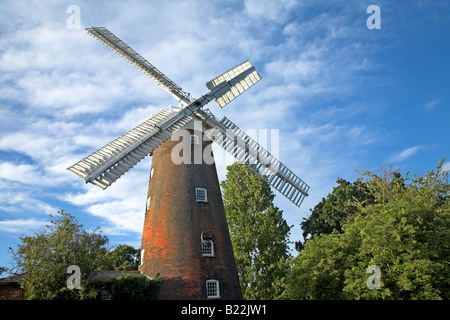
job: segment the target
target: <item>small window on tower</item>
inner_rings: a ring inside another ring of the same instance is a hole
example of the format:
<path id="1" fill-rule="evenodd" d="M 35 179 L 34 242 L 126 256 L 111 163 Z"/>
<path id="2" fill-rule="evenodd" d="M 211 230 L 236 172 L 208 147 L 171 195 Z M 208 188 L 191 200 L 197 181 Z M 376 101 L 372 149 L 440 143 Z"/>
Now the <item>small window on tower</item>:
<path id="1" fill-rule="evenodd" d="M 196 188 L 196 201 L 199 202 L 207 202 L 207 190 L 204 188 Z"/>
<path id="2" fill-rule="evenodd" d="M 214 256 L 214 244 L 212 240 L 203 240 L 202 243 L 202 255 L 205 256 Z"/>
<path id="3" fill-rule="evenodd" d="M 150 207 L 151 197 L 149 196 L 146 203 L 146 211 L 148 211 Z"/>
<path id="4" fill-rule="evenodd" d="M 220 298 L 219 287 L 219 281 L 217 280 L 207 280 L 206 283 L 207 298 Z"/>
<path id="5" fill-rule="evenodd" d="M 190 136 L 190 140 L 191 144 L 199 144 L 199 137 L 197 135 L 191 134 Z"/>
<path id="6" fill-rule="evenodd" d="M 152 179 L 154 172 L 154 168 L 151 168 L 150 177 L 150 179 Z"/>
<path id="7" fill-rule="evenodd" d="M 140 261 L 139 266 L 142 266 L 144 262 L 144 255 L 145 249 L 142 249 L 140 253 Z"/>

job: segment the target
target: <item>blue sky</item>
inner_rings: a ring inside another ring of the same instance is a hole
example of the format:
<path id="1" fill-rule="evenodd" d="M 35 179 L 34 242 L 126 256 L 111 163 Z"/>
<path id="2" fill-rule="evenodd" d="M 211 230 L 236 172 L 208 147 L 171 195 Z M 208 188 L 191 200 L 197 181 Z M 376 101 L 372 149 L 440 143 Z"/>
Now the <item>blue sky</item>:
<path id="1" fill-rule="evenodd" d="M 378 1 L 278 1 L 258 0 L 236 1 L 35 1 L 0 0 L 0 266 L 8 266 L 8 247 L 15 247 L 19 237 L 42 229 L 49 220 L 49 214 L 64 209 L 76 216 L 87 229 L 99 226 L 109 238 L 111 246 L 126 243 L 139 249 L 151 158 L 144 160 L 105 191 L 84 182 L 65 169 L 148 118 L 150 114 L 165 106 L 176 105 L 176 101 L 141 72 L 87 34 L 83 28 L 90 26 L 105 26 L 196 98 L 207 92 L 205 82 L 248 59 L 264 79 L 221 111 L 213 102 L 208 107 L 219 119 L 226 116 L 243 129 L 280 129 L 279 159 L 311 186 L 310 195 L 299 209 L 276 192 L 275 204 L 281 208 L 288 223 L 294 226 L 291 233 L 292 241 L 301 239 L 300 223 L 317 203 L 331 191 L 338 176 L 352 181 L 358 177 L 356 170 L 367 169 L 375 172 L 392 164 L 405 172 L 420 174 L 434 168 L 446 156 L 445 168 L 450 170 L 450 145 L 449 141 L 450 103 L 450 3 L 444 0 Z M 370 15 L 366 12 L 368 5 L 378 5 L 381 10 L 381 29 L 367 29 L 366 22 Z M 66 11 L 71 4 L 80 7 L 81 29 L 69 29 L 66 22 L 70 15 Z M 217 163 L 219 178 L 225 179 L 226 164 Z"/>

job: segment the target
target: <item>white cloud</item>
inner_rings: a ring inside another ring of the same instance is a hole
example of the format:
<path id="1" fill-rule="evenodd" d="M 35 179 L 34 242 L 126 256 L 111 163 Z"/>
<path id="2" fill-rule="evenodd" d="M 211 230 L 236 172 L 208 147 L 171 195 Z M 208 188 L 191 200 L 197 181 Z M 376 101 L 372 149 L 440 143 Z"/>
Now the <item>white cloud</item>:
<path id="1" fill-rule="evenodd" d="M 449 171 L 450 171 L 450 161 L 445 163 L 444 163 L 442 167 L 442 170 Z"/>
<path id="2" fill-rule="evenodd" d="M 283 77 L 287 82 L 291 82 L 294 80 L 298 83 L 305 83 L 306 80 L 308 84 L 309 83 L 318 76 L 319 71 L 321 68 L 321 62 L 312 60 L 309 60 L 300 58 L 293 60 L 287 61 L 275 60 L 266 65 L 266 70 L 271 77 Z"/>
<path id="3" fill-rule="evenodd" d="M 38 173 L 38 167 L 34 165 L 22 164 L 16 164 L 9 162 L 0 163 L 0 179 L 5 179 L 24 183 L 29 184 L 45 184 L 47 181 L 46 177 Z"/>
<path id="4" fill-rule="evenodd" d="M 404 161 L 408 159 L 416 154 L 425 147 L 422 146 L 420 145 L 417 146 L 415 146 L 408 148 L 407 148 L 399 152 L 394 153 L 389 156 L 388 161 L 391 162 L 399 162 Z"/>
<path id="5" fill-rule="evenodd" d="M 245 0 L 245 8 L 250 17 L 257 19 L 267 19 L 281 23 L 286 19 L 290 9 L 292 9 L 296 4 L 296 0 L 281 0 L 277 1 L 263 0 Z"/>
<path id="6" fill-rule="evenodd" d="M 433 99 L 435 100 L 432 100 L 426 103 L 425 104 L 423 107 L 426 111 L 430 111 L 434 109 L 435 109 L 436 105 L 438 105 L 440 101 L 437 99 Z"/>
<path id="7" fill-rule="evenodd" d="M 129 231 L 138 233 L 142 232 L 144 216 L 144 207 L 142 204 L 144 198 L 134 197 L 121 200 L 117 200 L 93 205 L 88 207 L 87 210 L 91 215 L 105 219 L 111 227 L 109 227 L 110 232 L 115 232 L 113 233 L 124 231 L 129 232 Z"/>
<path id="8" fill-rule="evenodd" d="M 64 177 L 65 173 L 62 167 L 69 159 L 67 155 L 74 151 L 74 146 L 70 144 L 70 139 L 63 135 L 58 137 L 57 124 L 43 123 L 31 128 L 31 127 L 21 132 L 12 133 L 3 137 L 0 141 L 0 150 L 10 151 L 14 151 L 27 156 L 33 160 L 34 165 L 21 165 L 3 164 L 2 176 L 12 180 L 41 185 L 55 185 L 65 181 Z"/>
<path id="9" fill-rule="evenodd" d="M 32 230 L 36 230 L 44 226 L 48 223 L 48 221 L 31 218 L 32 219 L 24 219 L 6 220 L 0 221 L 0 232 L 11 233 L 24 233 L 28 232 Z"/>
<path id="10" fill-rule="evenodd" d="M 142 232 L 144 214 L 150 168 L 150 159 L 147 158 L 134 167 L 122 177 L 105 190 L 103 190 L 90 184 L 86 185 L 79 182 L 77 183 L 85 191 L 81 193 L 66 193 L 65 200 L 75 205 L 82 206 L 90 215 L 102 218 L 106 224 L 102 228 L 112 234 L 120 234 L 124 232 Z"/>
<path id="11" fill-rule="evenodd" d="M 16 216 L 14 217 L 23 216 L 49 214 L 56 212 L 57 209 L 51 204 L 38 198 L 42 189 L 42 185 L 26 184 L 14 181 L 7 181 L 0 179 L 0 211 L 9 214 Z"/>

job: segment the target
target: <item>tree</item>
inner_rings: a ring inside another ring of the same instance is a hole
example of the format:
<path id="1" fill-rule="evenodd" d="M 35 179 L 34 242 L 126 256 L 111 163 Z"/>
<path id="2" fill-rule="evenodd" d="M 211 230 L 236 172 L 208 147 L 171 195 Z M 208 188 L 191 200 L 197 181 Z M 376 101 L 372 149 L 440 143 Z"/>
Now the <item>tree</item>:
<path id="1" fill-rule="evenodd" d="M 338 186 L 334 187 L 332 192 L 311 210 L 311 214 L 308 218 L 304 218 L 301 224 L 303 234 L 304 242 L 313 237 L 322 234 L 331 234 L 334 230 L 340 233 L 344 224 L 355 215 L 357 208 L 353 205 L 357 202 L 364 205 L 372 203 L 374 198 L 369 192 L 367 185 L 359 179 L 352 183 L 342 178 L 337 179 Z M 296 242 L 296 247 L 299 252 L 303 247 L 302 242 Z"/>
<path id="2" fill-rule="evenodd" d="M 293 261 L 293 265 L 289 273 L 286 285 L 285 297 L 292 300 L 303 299 L 309 299 L 313 300 L 322 299 L 342 299 L 343 279 L 343 272 L 346 268 L 345 261 L 344 249 L 341 242 L 341 235 L 336 232 L 327 235 L 323 234 L 317 236 L 307 241 L 299 255 Z"/>
<path id="3" fill-rule="evenodd" d="M 290 256 L 288 248 L 290 228 L 282 216 L 282 211 L 273 204 L 274 195 L 269 184 L 242 164 L 235 163 L 227 168 L 226 180 L 222 181 L 223 197 L 228 224 L 244 299 L 278 299 L 284 290 L 284 282 L 288 271 Z"/>
<path id="4" fill-rule="evenodd" d="M 77 219 L 62 209 L 56 216 L 51 215 L 51 220 L 46 230 L 35 232 L 33 236 L 20 237 L 20 243 L 16 251 L 12 251 L 13 257 L 14 271 L 21 274 L 23 278 L 22 286 L 28 299 L 53 299 L 82 298 L 91 294 L 85 290 L 68 290 L 67 285 L 67 278 L 71 275 L 66 273 L 69 266 L 76 265 L 81 269 L 81 283 L 82 289 L 88 288 L 89 281 L 94 271 L 100 268 L 103 263 L 107 250 L 108 238 L 100 233 L 98 227 L 90 232 L 83 230 Z"/>
<path id="5" fill-rule="evenodd" d="M 340 231 L 336 229 L 330 233 L 317 235 L 306 241 L 303 249 L 294 260 L 287 284 L 286 295 L 292 299 L 449 299 L 450 281 L 448 277 L 450 273 L 450 240 L 450 188 L 447 171 L 442 170 L 443 159 L 435 170 L 429 172 L 425 175 L 408 178 L 408 173 L 403 176 L 397 171 L 385 170 L 382 176 L 366 171 L 362 173 L 361 182 L 366 185 L 373 200 L 371 204 L 359 201 L 349 204 L 355 211 L 352 219 L 346 220 Z M 379 275 L 380 285 L 379 289 L 370 289 L 367 285 L 370 274 L 367 273 L 371 266 L 377 266 L 381 272 Z"/>
<path id="6" fill-rule="evenodd" d="M 108 252 L 105 257 L 102 267 L 102 269 L 107 270 L 120 270 L 125 271 L 138 270 L 139 250 L 132 247 L 128 245 L 119 245 L 113 250 Z"/>

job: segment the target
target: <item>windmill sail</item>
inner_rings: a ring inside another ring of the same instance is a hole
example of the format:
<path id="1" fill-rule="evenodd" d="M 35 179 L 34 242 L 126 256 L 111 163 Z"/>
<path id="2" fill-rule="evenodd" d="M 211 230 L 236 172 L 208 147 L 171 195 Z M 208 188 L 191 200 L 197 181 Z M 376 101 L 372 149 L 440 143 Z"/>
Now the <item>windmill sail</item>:
<path id="1" fill-rule="evenodd" d="M 182 108 L 165 108 L 152 115 L 149 119 L 83 159 L 67 169 L 80 177 L 87 183 L 91 183 L 105 189 L 165 141 L 170 138 L 173 132 L 184 127 L 193 119 L 193 114 L 211 127 L 205 134 L 215 141 L 238 160 L 264 179 L 277 190 L 299 207 L 306 196 L 308 196 L 309 186 L 260 145 L 228 119 L 224 117 L 220 122 L 209 111 L 205 111 L 201 108 L 213 100 L 222 108 L 259 81 L 261 77 L 248 60 L 220 75 L 206 83 L 209 92 L 196 100 L 149 62 L 104 27 L 86 27 L 87 32 L 140 69 L 150 77 L 170 94 L 178 100 Z"/>
<path id="2" fill-rule="evenodd" d="M 107 29 L 103 27 L 91 27 L 86 29 L 88 33 L 133 64 L 156 82 L 160 86 L 166 90 L 170 94 L 178 100 L 181 104 L 185 106 L 189 104 L 193 101 L 190 94 L 182 90 L 183 89 L 170 79 L 144 58 Z"/>
<path id="3" fill-rule="evenodd" d="M 243 131 L 235 124 L 225 117 L 219 122 L 214 116 L 200 110 L 195 113 L 201 116 L 213 129 L 206 132 L 207 136 L 235 157 L 239 162 L 244 164 L 255 173 L 260 176 L 297 206 L 299 207 L 308 193 L 310 187 L 301 179 Z"/>
<path id="4" fill-rule="evenodd" d="M 213 94 L 216 102 L 221 109 L 233 100 L 256 83 L 261 80 L 261 77 L 256 70 L 250 63 L 249 61 L 245 61 L 245 62 L 229 70 L 208 82 L 207 82 L 206 86 Z"/>
<path id="5" fill-rule="evenodd" d="M 89 182 L 105 190 L 109 186 L 135 165 L 148 155 L 163 142 L 170 138 L 174 131 L 183 127 L 193 119 L 189 115 L 177 117 L 181 112 L 177 109 L 169 107 L 160 110 L 154 114 L 147 120 L 118 138 L 86 157 L 67 169 L 82 178 L 87 183 Z M 161 127 L 169 122 L 170 124 L 167 129 L 161 131 Z"/>

